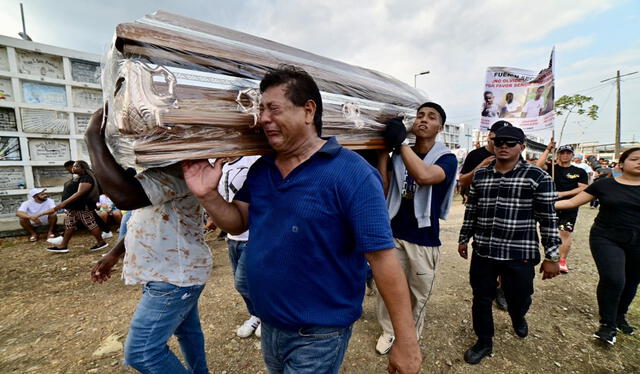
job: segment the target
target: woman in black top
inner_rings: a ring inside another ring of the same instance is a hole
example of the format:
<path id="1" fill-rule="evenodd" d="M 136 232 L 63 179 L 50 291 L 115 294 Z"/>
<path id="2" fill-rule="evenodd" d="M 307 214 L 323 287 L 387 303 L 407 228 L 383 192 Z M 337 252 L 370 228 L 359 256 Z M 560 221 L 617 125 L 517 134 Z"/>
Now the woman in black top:
<path id="1" fill-rule="evenodd" d="M 65 220 L 65 230 L 62 243 L 56 246 L 47 248 L 48 251 L 56 253 L 64 253 L 68 252 L 68 243 L 77 230 L 77 225 L 81 224 L 85 226 L 95 238 L 97 243 L 88 250 L 98 250 L 107 247 L 107 244 L 102 237 L 102 231 L 98 226 L 96 222 L 94 212 L 96 201 L 99 195 L 94 174 L 85 161 L 76 161 L 71 168 L 75 178 L 65 184 L 62 196 L 62 202 L 50 210 L 41 214 L 49 214 L 64 208 L 68 211 Z"/>
<path id="2" fill-rule="evenodd" d="M 627 323 L 625 316 L 629 306 L 635 297 L 640 279 L 640 146 L 626 151 L 620 156 L 619 163 L 623 176 L 598 179 L 583 191 L 569 200 L 557 201 L 555 205 L 556 209 L 568 209 L 575 208 L 598 197 L 601 206 L 590 232 L 590 247 L 600 277 L 597 289 L 597 297 L 599 308 L 601 327 L 593 336 L 613 345 L 616 340 L 616 329 L 631 335 L 635 329 Z"/>

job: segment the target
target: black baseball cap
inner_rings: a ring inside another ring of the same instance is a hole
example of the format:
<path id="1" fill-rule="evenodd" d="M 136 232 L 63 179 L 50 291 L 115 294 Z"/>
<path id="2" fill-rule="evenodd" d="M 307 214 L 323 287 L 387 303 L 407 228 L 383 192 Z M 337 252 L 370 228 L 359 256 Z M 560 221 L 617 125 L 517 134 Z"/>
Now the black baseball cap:
<path id="1" fill-rule="evenodd" d="M 557 151 L 559 153 L 563 151 L 571 151 L 569 152 L 574 153 L 574 148 L 570 145 L 562 145 L 564 146 L 560 146 Z"/>
<path id="2" fill-rule="evenodd" d="M 504 126 L 496 131 L 495 136 L 493 140 L 495 141 L 500 139 L 511 140 L 516 140 L 521 143 L 523 143 L 525 139 L 525 135 L 522 129 L 512 126 Z"/>
<path id="3" fill-rule="evenodd" d="M 498 130 L 506 126 L 512 126 L 512 124 L 510 122 L 502 120 L 498 120 L 500 121 L 496 121 L 491 127 L 489 131 L 492 132 L 496 133 Z"/>

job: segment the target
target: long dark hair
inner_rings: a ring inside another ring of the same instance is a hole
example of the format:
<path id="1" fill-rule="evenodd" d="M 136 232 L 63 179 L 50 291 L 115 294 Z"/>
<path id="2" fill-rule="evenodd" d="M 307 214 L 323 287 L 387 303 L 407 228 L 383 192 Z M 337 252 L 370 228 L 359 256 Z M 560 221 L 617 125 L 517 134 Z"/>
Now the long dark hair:
<path id="1" fill-rule="evenodd" d="M 90 167 L 88 163 L 82 160 L 75 161 L 75 163 L 77 163 L 86 174 L 88 174 L 97 184 L 97 180 L 95 174 L 91 168 Z"/>
<path id="2" fill-rule="evenodd" d="M 627 150 L 620 155 L 618 163 L 621 170 L 622 168 L 623 170 L 623 165 L 625 160 L 629 157 L 629 155 L 637 151 L 640 151 L 640 147 L 634 147 Z"/>
<path id="3" fill-rule="evenodd" d="M 75 161 L 86 174 L 90 176 L 93 180 L 93 186 L 88 195 L 90 201 L 95 204 L 94 200 L 97 202 L 101 193 L 101 189 L 98 183 L 98 181 L 93 171 L 90 167 L 88 163 L 82 160 Z"/>

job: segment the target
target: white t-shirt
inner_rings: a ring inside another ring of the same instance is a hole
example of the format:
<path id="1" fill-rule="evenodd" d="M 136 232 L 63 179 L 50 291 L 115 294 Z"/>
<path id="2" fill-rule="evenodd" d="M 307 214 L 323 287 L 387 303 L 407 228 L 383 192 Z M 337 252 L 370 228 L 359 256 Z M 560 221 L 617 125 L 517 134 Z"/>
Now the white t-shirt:
<path id="1" fill-rule="evenodd" d="M 243 185 L 246 179 L 248 171 L 251 166 L 261 156 L 245 156 L 232 163 L 226 163 L 222 169 L 222 177 L 218 186 L 218 191 L 225 200 L 230 202 Z M 248 241 L 249 237 L 249 232 L 248 230 L 238 235 L 227 234 L 227 238 L 232 240 L 241 241 Z"/>
<path id="2" fill-rule="evenodd" d="M 543 105 L 543 99 L 541 96 L 540 99 L 536 100 L 531 100 L 526 103 L 522 111 L 526 113 L 526 118 L 534 117 L 538 117 L 541 109 L 542 109 Z"/>
<path id="3" fill-rule="evenodd" d="M 54 208 L 56 204 L 53 199 L 49 198 L 45 201 L 41 203 L 36 202 L 32 197 L 30 199 L 22 203 L 18 209 L 18 211 L 24 212 L 30 216 L 33 216 L 50 209 Z M 39 218 L 42 225 L 48 223 L 47 216 L 43 216 Z"/>
<path id="4" fill-rule="evenodd" d="M 97 203 L 96 204 L 99 209 L 101 206 L 102 205 L 106 205 L 110 208 L 112 208 L 114 204 L 113 203 L 111 199 L 104 194 L 101 194 L 99 197 L 99 202 Z"/>
<path id="5" fill-rule="evenodd" d="M 505 106 L 507 114 L 508 113 L 512 113 L 518 111 L 519 107 L 518 103 L 514 101 L 510 102 L 512 103 L 507 103 Z"/>
<path id="6" fill-rule="evenodd" d="M 136 284 L 157 281 L 167 282 L 180 287 L 205 284 L 212 272 L 212 254 L 204 239 L 204 235 L 202 227 L 203 211 L 198 201 L 189 190 L 177 166 L 169 168 L 157 169 L 148 169 L 136 176 L 143 188 L 152 205 L 135 210 L 128 224 L 128 230 L 125 239 L 126 250 L 123 269 L 124 284 Z"/>

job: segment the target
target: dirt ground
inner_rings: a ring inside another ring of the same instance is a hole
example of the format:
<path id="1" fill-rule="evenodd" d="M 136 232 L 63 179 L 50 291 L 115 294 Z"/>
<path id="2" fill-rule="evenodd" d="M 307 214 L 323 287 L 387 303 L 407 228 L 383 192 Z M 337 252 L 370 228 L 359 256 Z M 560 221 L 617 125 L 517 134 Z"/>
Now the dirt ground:
<path id="1" fill-rule="evenodd" d="M 537 278 L 533 305 L 528 315 L 530 336 L 522 341 L 513 334 L 507 313 L 494 308 L 495 327 L 494 356 L 475 366 L 467 365 L 462 358 L 463 352 L 475 341 L 471 325 L 471 291 L 468 282 L 468 262 L 458 256 L 456 243 L 464 208 L 457 199 L 449 220 L 442 224 L 442 254 L 436 286 L 428 309 L 426 326 L 420 341 L 424 358 L 423 373 L 640 373 L 640 336 L 620 335 L 615 346 L 606 347 L 590 337 L 598 325 L 595 291 L 597 275 L 588 247 L 588 231 L 597 210 L 581 208 L 572 252 L 569 262 L 571 273 L 544 282 Z M 120 278 L 120 267 L 107 283 L 100 285 L 89 282 L 89 269 L 103 252 L 89 252 L 86 248 L 93 244 L 89 236 L 84 234 L 72 239 L 70 254 L 52 254 L 45 251 L 46 242 L 28 243 L 26 236 L 0 240 L 0 253 L 3 259 L 0 271 L 0 373 L 134 373 L 132 369 L 122 365 L 123 356 L 122 347 L 130 319 L 139 297 L 140 287 L 124 286 Z M 210 235 L 208 241 L 214 254 L 214 272 L 200 299 L 201 318 L 205 334 L 208 364 L 212 373 L 265 373 L 257 337 L 240 339 L 233 333 L 246 316 L 242 300 L 233 288 L 225 243 Z M 385 373 L 387 357 L 376 354 L 374 348 L 380 331 L 374 312 L 375 297 L 365 295 L 363 315 L 356 324 L 342 369 L 343 373 Z M 631 325 L 640 326 L 640 302 L 636 299 L 628 316 Z M 177 343 L 172 339 L 171 346 L 176 349 Z M 108 243 L 115 244 L 115 236 Z"/>

